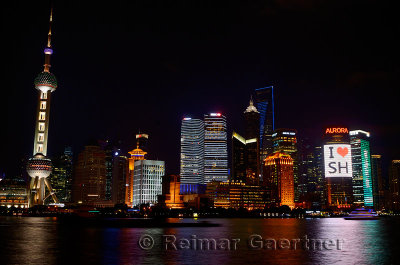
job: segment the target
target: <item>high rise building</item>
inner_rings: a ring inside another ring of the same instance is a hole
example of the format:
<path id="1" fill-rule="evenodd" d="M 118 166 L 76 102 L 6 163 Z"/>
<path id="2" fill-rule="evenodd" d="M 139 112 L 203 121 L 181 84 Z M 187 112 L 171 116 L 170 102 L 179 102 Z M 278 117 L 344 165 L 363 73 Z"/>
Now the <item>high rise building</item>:
<path id="1" fill-rule="evenodd" d="M 260 151 L 261 161 L 264 161 L 265 157 L 273 152 L 272 139 L 272 134 L 275 129 L 274 110 L 274 86 L 265 87 L 261 88 L 255 90 L 256 96 L 256 107 L 260 114 L 259 133 L 260 141 L 259 146 L 260 144 Z"/>
<path id="2" fill-rule="evenodd" d="M 205 129 L 204 146 L 204 182 L 207 183 L 213 180 L 220 181 L 228 181 L 228 165 L 227 142 L 227 130 L 226 117 L 220 113 L 211 113 L 204 115 L 204 125 Z"/>
<path id="3" fill-rule="evenodd" d="M 148 160 L 138 160 L 134 162 L 134 173 L 133 196 L 133 205 L 136 206 L 143 204 L 156 204 L 158 196 L 162 194 L 162 178 L 165 174 L 165 165 L 164 161 Z"/>
<path id="4" fill-rule="evenodd" d="M 272 135 L 272 143 L 274 152 L 280 152 L 285 153 L 290 155 L 293 160 L 294 188 L 295 186 L 295 201 L 297 202 L 299 198 L 300 193 L 299 189 L 298 166 L 298 152 L 297 131 L 294 129 L 285 129 L 279 128 L 281 129 L 276 129 Z"/>
<path id="5" fill-rule="evenodd" d="M 293 165 L 293 160 L 290 155 L 280 152 L 275 152 L 270 155 L 264 160 L 263 179 L 269 195 L 268 199 L 271 205 L 278 206 L 286 205 L 293 209 L 295 205 L 294 202 L 294 188 Z"/>
<path id="6" fill-rule="evenodd" d="M 241 182 L 245 183 L 246 181 L 246 169 L 247 165 L 246 152 L 246 139 L 235 132 L 233 132 L 232 135 L 232 143 L 231 150 L 232 154 L 231 156 L 232 160 L 232 164 L 231 169 L 232 167 L 231 176 L 231 180 L 237 182 Z"/>
<path id="7" fill-rule="evenodd" d="M 112 185 L 112 200 L 113 204 L 125 204 L 126 188 L 127 176 L 129 176 L 129 167 L 128 158 L 119 154 L 115 154 L 113 161 Z"/>
<path id="8" fill-rule="evenodd" d="M 71 202 L 72 174 L 72 165 L 73 155 L 71 147 L 66 147 L 63 154 L 54 160 L 54 166 L 52 174 L 49 176 L 49 180 L 58 199 L 62 202 Z"/>
<path id="9" fill-rule="evenodd" d="M 89 145 L 84 147 L 83 151 L 79 153 L 78 158 L 74 167 L 74 174 L 73 181 L 72 198 L 74 202 L 88 204 L 96 203 L 106 200 L 106 174 L 105 151 L 96 145 Z"/>
<path id="10" fill-rule="evenodd" d="M 47 153 L 48 136 L 50 105 L 51 94 L 57 89 L 57 81 L 55 76 L 50 71 L 50 57 L 53 52 L 51 44 L 52 9 L 51 8 L 50 16 L 48 37 L 47 42 L 47 46 L 44 50 L 45 58 L 44 69 L 38 75 L 34 81 L 35 87 L 38 92 L 38 105 L 36 115 L 36 126 L 34 140 L 33 157 L 28 162 L 26 168 L 27 172 L 31 178 L 29 201 L 29 206 L 38 205 L 43 205 L 46 197 L 46 187 L 48 188 L 49 192 L 55 202 L 59 202 L 52 189 L 51 185 L 47 177 L 52 173 L 52 164 L 50 159 L 46 157 Z"/>
<path id="11" fill-rule="evenodd" d="M 253 103 L 253 99 L 251 98 L 248 106 L 244 112 L 245 126 L 246 150 L 246 175 L 250 176 L 254 176 L 258 181 L 260 177 L 259 175 L 260 173 L 260 158 L 259 151 L 260 147 L 259 132 L 260 114 L 256 107 L 255 107 Z"/>
<path id="12" fill-rule="evenodd" d="M 400 160 L 392 160 L 390 170 L 389 189 L 391 197 L 390 202 L 391 200 L 391 209 L 396 211 L 400 211 Z"/>
<path id="13" fill-rule="evenodd" d="M 379 210 L 383 209 L 385 206 L 385 197 L 386 185 L 385 181 L 383 177 L 382 168 L 382 156 L 380 155 L 371 155 L 372 180 L 373 184 L 372 183 L 373 191 L 373 195 L 374 209 Z"/>
<path id="14" fill-rule="evenodd" d="M 352 158 L 348 127 L 329 127 L 325 129 L 325 133 L 323 139 L 323 148 L 324 172 L 326 187 L 326 202 L 328 207 L 344 208 L 348 208 L 351 206 L 353 199 L 352 176 L 353 178 L 352 165 Z"/>
<path id="15" fill-rule="evenodd" d="M 106 174 L 105 199 L 107 200 L 111 200 L 112 196 L 112 184 L 113 164 L 114 152 L 114 148 L 110 141 L 106 140 L 105 142 L 104 140 L 104 144 L 105 145 L 101 144 L 105 153 L 105 158 Z"/>
<path id="16" fill-rule="evenodd" d="M 180 175 L 181 185 L 187 186 L 200 184 L 204 184 L 204 122 L 201 120 L 188 117 L 184 117 L 182 121 L 181 126 L 181 146 L 180 169 Z"/>
<path id="17" fill-rule="evenodd" d="M 232 154 L 232 171 L 230 176 L 232 181 L 241 182 L 249 184 L 258 184 L 260 179 L 259 172 L 260 167 L 259 144 L 259 118 L 260 116 L 258 111 L 254 105 L 251 98 L 249 105 L 244 112 L 245 130 L 245 137 L 243 137 L 234 131 L 232 134 L 232 146 L 231 150 Z"/>
<path id="18" fill-rule="evenodd" d="M 133 198 L 134 172 L 134 165 L 135 161 L 141 160 L 145 160 L 145 156 L 147 155 L 147 152 L 145 152 L 141 149 L 139 147 L 139 143 L 137 140 L 137 144 L 136 149 L 135 149 L 129 152 L 130 156 L 128 159 L 128 175 L 126 179 L 126 185 L 125 202 L 128 206 L 129 207 L 133 207 Z"/>
<path id="19" fill-rule="evenodd" d="M 371 167 L 371 162 L 370 145 L 369 141 L 370 133 L 365 131 L 359 130 L 354 130 L 349 132 L 350 136 L 351 151 L 352 155 L 353 179 L 353 203 L 360 206 L 373 207 L 373 185 Z"/>

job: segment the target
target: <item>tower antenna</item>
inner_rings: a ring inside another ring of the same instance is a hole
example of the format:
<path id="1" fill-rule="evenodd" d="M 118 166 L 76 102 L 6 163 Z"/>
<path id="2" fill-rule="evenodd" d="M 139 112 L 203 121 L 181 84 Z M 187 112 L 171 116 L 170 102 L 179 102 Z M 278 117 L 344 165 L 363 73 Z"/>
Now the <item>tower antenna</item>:
<path id="1" fill-rule="evenodd" d="M 53 51 L 51 47 L 51 39 L 52 31 L 53 13 L 53 4 L 51 3 L 50 15 L 49 24 L 49 29 L 47 42 L 47 46 L 44 50 L 45 56 L 44 72 L 50 72 L 50 66 L 51 68 L 50 61 L 50 57 L 53 52 Z"/>

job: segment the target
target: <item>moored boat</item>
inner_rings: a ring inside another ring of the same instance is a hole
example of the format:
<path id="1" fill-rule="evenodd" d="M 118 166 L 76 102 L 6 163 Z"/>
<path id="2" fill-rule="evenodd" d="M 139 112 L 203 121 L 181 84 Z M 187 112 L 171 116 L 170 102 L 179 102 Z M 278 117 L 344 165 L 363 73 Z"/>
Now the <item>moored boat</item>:
<path id="1" fill-rule="evenodd" d="M 376 212 L 371 209 L 359 208 L 357 208 L 348 215 L 349 216 L 344 217 L 344 219 L 349 220 L 374 220 L 379 218 L 379 216 Z"/>

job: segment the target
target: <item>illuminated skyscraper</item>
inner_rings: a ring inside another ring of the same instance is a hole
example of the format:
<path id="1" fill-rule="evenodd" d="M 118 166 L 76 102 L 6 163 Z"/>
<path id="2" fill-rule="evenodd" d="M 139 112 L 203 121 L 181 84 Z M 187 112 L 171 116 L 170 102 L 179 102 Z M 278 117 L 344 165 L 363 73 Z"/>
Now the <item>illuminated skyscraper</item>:
<path id="1" fill-rule="evenodd" d="M 139 147 L 139 141 L 137 141 L 137 144 L 136 149 L 132 150 L 133 151 L 128 152 L 131 156 L 128 160 L 128 175 L 126 179 L 126 184 L 125 203 L 129 206 L 127 207 L 132 207 L 133 205 L 133 195 L 134 175 L 134 166 L 135 161 L 141 160 L 145 160 L 145 156 L 147 155 L 147 152 L 145 152 L 141 149 Z"/>
<path id="2" fill-rule="evenodd" d="M 259 172 L 260 167 L 259 144 L 259 136 L 258 132 L 259 128 L 259 113 L 253 103 L 251 98 L 249 105 L 244 112 L 245 126 L 245 137 L 240 136 L 237 132 L 232 132 L 232 169 L 231 180 L 238 181 L 249 184 L 258 184 L 260 179 Z"/>
<path id="3" fill-rule="evenodd" d="M 260 126 L 259 130 L 260 144 L 260 150 L 261 160 L 263 161 L 267 155 L 273 153 L 272 139 L 272 135 L 275 128 L 274 113 L 274 89 L 272 85 L 268 87 L 260 88 L 255 90 L 256 96 L 256 107 L 260 114 Z"/>
<path id="4" fill-rule="evenodd" d="M 162 194 L 162 178 L 165 174 L 165 165 L 164 161 L 146 160 L 138 160 L 134 162 L 134 173 L 133 196 L 133 206 L 137 206 L 141 204 L 156 204 L 158 196 Z"/>
<path id="5" fill-rule="evenodd" d="M 186 117 L 182 119 L 181 128 L 181 146 L 180 169 L 180 176 L 181 185 L 204 184 L 204 124 L 203 120 Z"/>
<path id="6" fill-rule="evenodd" d="M 91 145 L 85 146 L 83 151 L 79 153 L 78 158 L 74 167 L 72 198 L 74 202 L 87 204 L 91 204 L 106 201 L 106 155 L 104 150 L 102 150 L 100 146 L 93 144 Z"/>
<path id="7" fill-rule="evenodd" d="M 370 133 L 360 130 L 354 130 L 349 132 L 350 136 L 351 151 L 352 155 L 353 175 L 353 194 L 354 204 L 362 206 L 373 207 L 373 186 L 371 164 L 370 144 L 369 141 Z"/>
<path id="8" fill-rule="evenodd" d="M 226 117 L 220 113 L 211 113 L 204 115 L 205 132 L 204 143 L 204 178 L 205 184 L 213 180 L 220 181 L 228 181 L 228 165 L 227 142 L 227 130 Z"/>
<path id="9" fill-rule="evenodd" d="M 260 114 L 256 107 L 255 107 L 253 103 L 253 99 L 251 98 L 248 106 L 244 112 L 245 124 L 246 151 L 246 176 L 254 176 L 257 180 L 257 184 L 260 177 L 260 158 L 259 151 L 260 147 L 259 132 Z"/>
<path id="10" fill-rule="evenodd" d="M 113 161 L 112 184 L 112 200 L 113 204 L 123 204 L 125 203 L 126 191 L 126 186 L 127 178 L 129 175 L 129 173 L 128 158 L 119 154 L 115 154 Z"/>
<path id="11" fill-rule="evenodd" d="M 293 160 L 290 155 L 280 152 L 275 152 L 270 155 L 264 160 L 263 179 L 269 195 L 269 199 L 272 205 L 279 206 L 286 205 L 293 209 L 295 205 L 294 202 L 294 189 L 293 166 Z"/>
<path id="12" fill-rule="evenodd" d="M 231 148 L 232 156 L 231 154 L 232 162 L 231 180 L 237 182 L 241 182 L 245 183 L 246 181 L 246 139 L 235 132 L 233 132 L 232 135 L 232 144 Z"/>
<path id="13" fill-rule="evenodd" d="M 45 187 L 47 186 L 49 193 L 55 202 L 59 202 L 52 190 L 51 185 L 47 178 L 52 173 L 52 164 L 50 159 L 46 157 L 47 153 L 48 135 L 51 93 L 57 88 L 57 81 L 54 74 L 50 73 L 50 58 L 53 51 L 51 45 L 52 8 L 51 8 L 47 46 L 44 50 L 45 58 L 44 69 L 38 75 L 34 81 L 35 87 L 38 91 L 38 105 L 36 115 L 36 126 L 34 140 L 33 157 L 27 162 L 27 172 L 31 177 L 29 202 L 29 206 L 38 205 L 43 205 L 46 197 Z"/>
<path id="14" fill-rule="evenodd" d="M 71 147 L 66 147 L 64 152 L 61 156 L 57 157 L 54 161 L 54 166 L 52 174 L 49 176 L 49 180 L 52 185 L 53 190 L 60 202 L 70 202 L 71 198 L 72 172 L 72 152 Z"/>
<path id="15" fill-rule="evenodd" d="M 272 135 L 273 151 L 276 152 L 282 152 L 290 155 L 293 160 L 293 172 L 294 176 L 295 194 L 295 201 L 297 202 L 299 198 L 299 192 L 298 187 L 299 183 L 298 172 L 298 152 L 297 135 L 297 131 L 294 129 L 276 129 Z"/>
<path id="16" fill-rule="evenodd" d="M 353 178 L 352 167 L 352 158 L 348 127 L 330 127 L 325 129 L 323 141 L 324 174 L 326 186 L 326 202 L 328 207 L 344 208 L 348 208 L 351 206 L 353 199 L 352 176 Z"/>

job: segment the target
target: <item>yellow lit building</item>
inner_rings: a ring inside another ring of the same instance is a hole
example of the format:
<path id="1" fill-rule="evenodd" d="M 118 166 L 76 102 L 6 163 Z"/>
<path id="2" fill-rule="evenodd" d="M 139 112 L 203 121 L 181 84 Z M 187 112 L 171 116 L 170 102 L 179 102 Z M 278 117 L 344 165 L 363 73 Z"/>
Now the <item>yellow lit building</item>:
<path id="1" fill-rule="evenodd" d="M 132 157 L 128 158 L 129 168 L 127 179 L 126 187 L 126 191 L 125 202 L 128 206 L 128 207 L 132 207 L 133 205 L 133 193 L 134 173 L 134 162 L 140 160 L 145 160 L 145 155 L 148 153 L 139 148 L 139 140 L 137 143 L 137 148 L 129 152 L 128 152 L 131 156 Z"/>
<path id="2" fill-rule="evenodd" d="M 286 205 L 293 209 L 295 205 L 294 202 L 294 185 L 293 164 L 293 160 L 290 155 L 282 152 L 275 152 L 270 155 L 264 160 L 263 179 L 269 194 L 269 198 L 272 205 L 279 206 Z"/>

